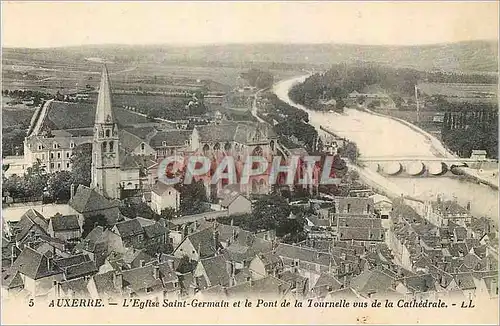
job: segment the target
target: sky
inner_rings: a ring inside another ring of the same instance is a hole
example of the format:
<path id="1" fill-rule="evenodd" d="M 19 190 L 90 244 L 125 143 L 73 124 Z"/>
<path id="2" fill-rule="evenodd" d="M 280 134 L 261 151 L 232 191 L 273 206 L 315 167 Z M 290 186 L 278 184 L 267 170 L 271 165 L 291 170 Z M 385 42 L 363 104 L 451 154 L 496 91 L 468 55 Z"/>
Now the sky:
<path id="1" fill-rule="evenodd" d="M 235 2 L 111 2 L 30 2 L 2 1 L 2 47 L 48 47 L 90 44 L 190 44 L 231 43 L 334 43 L 410 45 L 440 43 L 475 40 L 498 39 L 498 2 L 461 1 L 423 2 L 290 2 Z"/>

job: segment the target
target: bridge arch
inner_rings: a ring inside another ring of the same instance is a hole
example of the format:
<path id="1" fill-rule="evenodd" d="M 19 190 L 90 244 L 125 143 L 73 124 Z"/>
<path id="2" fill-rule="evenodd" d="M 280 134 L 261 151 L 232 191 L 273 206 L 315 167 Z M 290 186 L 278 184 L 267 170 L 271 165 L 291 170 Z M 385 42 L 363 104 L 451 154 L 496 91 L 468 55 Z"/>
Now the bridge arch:
<path id="1" fill-rule="evenodd" d="M 420 176 L 424 174 L 426 170 L 426 165 L 423 163 L 425 162 L 408 162 L 406 166 L 406 171 L 409 175 L 414 176 Z"/>
<path id="2" fill-rule="evenodd" d="M 384 172 L 385 174 L 393 176 L 396 175 L 400 174 L 403 170 L 403 165 L 399 162 L 388 162 L 386 163 L 380 164 L 380 170 Z"/>

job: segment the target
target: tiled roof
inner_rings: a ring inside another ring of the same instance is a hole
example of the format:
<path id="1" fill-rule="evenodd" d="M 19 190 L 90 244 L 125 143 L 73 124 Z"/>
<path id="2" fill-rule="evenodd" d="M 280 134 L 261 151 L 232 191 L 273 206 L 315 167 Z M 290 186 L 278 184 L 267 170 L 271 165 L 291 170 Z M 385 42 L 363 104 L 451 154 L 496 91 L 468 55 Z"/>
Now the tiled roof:
<path id="1" fill-rule="evenodd" d="M 125 152 L 129 153 L 135 150 L 140 144 L 144 142 L 142 139 L 126 130 L 120 130 L 119 133 L 119 137 L 120 145 L 125 151 Z"/>
<path id="2" fill-rule="evenodd" d="M 212 143 L 217 142 L 237 142 L 241 144 L 245 144 L 254 142 L 256 133 L 262 133 L 262 138 L 265 139 L 276 138 L 276 135 L 273 129 L 264 124 L 260 124 L 248 122 L 224 122 L 226 123 L 215 125 L 208 125 L 195 127 L 199 133 L 201 142 L 208 142 Z"/>
<path id="3" fill-rule="evenodd" d="M 324 266 L 329 266 L 331 262 L 331 257 L 329 253 L 325 253 L 321 252 L 315 250 L 287 244 L 280 243 L 276 249 L 275 252 L 278 256 L 283 257 L 290 259 L 296 259 L 307 262 L 314 263 Z"/>
<path id="4" fill-rule="evenodd" d="M 78 212 L 84 214 L 82 213 L 97 211 L 111 208 L 115 208 L 119 205 L 113 201 L 107 199 L 92 189 L 83 185 L 79 185 L 74 196 L 73 197 L 68 204 Z"/>
<path id="5" fill-rule="evenodd" d="M 140 223 L 140 222 L 135 219 L 132 219 L 121 222 L 115 224 L 115 227 L 118 231 L 119 235 L 123 238 L 125 238 L 141 234 L 145 233 L 144 232 L 144 231 Z"/>
<path id="6" fill-rule="evenodd" d="M 101 296 L 118 294 L 121 289 L 117 289 L 115 286 L 114 279 L 115 275 L 115 271 L 111 271 L 101 274 L 96 274 L 91 277 L 93 278 L 98 294 Z"/>
<path id="7" fill-rule="evenodd" d="M 82 263 L 70 266 L 66 268 L 64 272 L 66 279 L 72 279 L 91 274 L 94 274 L 98 272 L 98 269 L 94 261 L 88 261 Z"/>
<path id="8" fill-rule="evenodd" d="M 239 297 L 247 297 L 250 295 L 258 295 L 259 297 L 266 296 L 275 297 L 282 296 L 290 290 L 291 286 L 290 284 L 275 277 L 271 276 L 268 276 L 261 279 L 242 283 L 231 287 L 228 287 L 226 291 L 228 297 L 238 298 Z"/>
<path id="9" fill-rule="evenodd" d="M 178 190 L 174 187 L 172 185 L 168 185 L 160 181 L 158 181 L 153 187 L 152 192 L 153 192 L 158 195 L 161 196 L 167 191 L 173 191 L 178 192 Z"/>
<path id="10" fill-rule="evenodd" d="M 454 278 L 457 285 L 461 290 L 471 290 L 476 289 L 476 288 L 473 277 L 471 273 L 461 273 L 455 275 Z"/>
<path id="11" fill-rule="evenodd" d="M 340 227 L 339 230 L 340 236 L 340 240 L 348 240 L 369 241 L 383 241 L 384 230 L 380 228 L 355 227 Z"/>
<path id="12" fill-rule="evenodd" d="M 64 269 L 70 266 L 77 265 L 91 260 L 89 256 L 85 254 L 79 254 L 64 258 L 54 259 L 54 263 L 59 267 L 62 269 Z"/>
<path id="13" fill-rule="evenodd" d="M 197 232 L 191 234 L 187 236 L 185 241 L 189 240 L 197 251 L 201 251 L 198 254 L 202 257 L 208 257 L 213 256 L 216 252 L 218 248 L 215 248 L 214 243 L 214 231 L 213 227 L 209 227 Z M 220 243 L 217 245 L 220 246 Z"/>
<path id="14" fill-rule="evenodd" d="M 210 286 L 220 285 L 225 286 L 229 285 L 230 274 L 229 276 L 226 266 L 226 261 L 223 255 L 219 255 L 214 257 L 199 260 L 201 261 L 198 263 L 202 265 L 210 282 Z"/>
<path id="15" fill-rule="evenodd" d="M 405 286 L 406 286 L 412 291 L 419 292 L 419 293 L 423 292 L 434 291 L 436 290 L 435 285 L 435 279 L 429 274 L 425 274 L 423 275 L 413 276 L 405 278 L 401 280 Z"/>
<path id="16" fill-rule="evenodd" d="M 29 209 L 27 212 L 22 215 L 19 221 L 16 225 L 16 229 L 20 230 L 16 235 L 16 241 L 20 241 L 24 239 L 30 232 L 30 230 L 34 230 L 38 234 L 43 234 L 47 235 L 49 221 L 44 218 L 39 212 L 33 209 Z"/>
<path id="17" fill-rule="evenodd" d="M 91 295 L 90 294 L 87 287 L 88 283 L 88 279 L 81 277 L 83 278 L 77 278 L 72 280 L 64 281 L 60 283 L 61 289 L 67 294 L 72 294 L 79 297 L 88 297 Z"/>
<path id="18" fill-rule="evenodd" d="M 243 195 L 238 192 L 234 190 L 228 189 L 224 189 L 221 194 L 222 196 L 220 204 L 223 207 L 228 207 L 234 200 L 240 196 L 242 196 L 245 198 Z"/>
<path id="19" fill-rule="evenodd" d="M 52 227 L 55 232 L 60 231 L 67 231 L 80 230 L 79 220 L 77 215 L 55 215 L 57 216 L 53 216 L 50 220 L 51 225 L 52 223 Z"/>
<path id="20" fill-rule="evenodd" d="M 149 141 L 149 145 L 154 148 L 169 147 L 182 147 L 187 146 L 188 143 L 192 134 L 192 130 L 171 129 L 173 130 L 164 130 L 158 131 L 151 137 Z"/>
<path id="21" fill-rule="evenodd" d="M 364 271 L 359 275 L 357 276 L 351 281 L 350 286 L 357 292 L 362 294 L 379 293 L 386 291 L 392 288 L 395 278 L 389 275 L 385 272 L 375 268 L 375 269 Z"/>
<path id="22" fill-rule="evenodd" d="M 150 239 L 165 235 L 168 233 L 168 229 L 164 226 L 163 226 L 159 223 L 154 223 L 156 224 L 145 226 L 143 228 L 144 232 L 149 239 Z"/>
<path id="23" fill-rule="evenodd" d="M 130 287 L 133 291 L 137 291 L 146 290 L 147 288 L 151 288 L 154 291 L 160 290 L 163 286 L 160 278 L 155 278 L 154 272 L 155 266 L 151 265 L 147 265 L 145 266 L 123 271 L 123 277 L 124 287 Z"/>
<path id="24" fill-rule="evenodd" d="M 11 268 L 12 271 L 17 271 L 35 280 L 49 276 L 62 273 L 62 271 L 56 266 L 51 262 L 49 264 L 49 258 L 43 255 L 28 247 L 25 247 L 24 249 L 15 261 Z"/>
<path id="25" fill-rule="evenodd" d="M 85 143 L 92 143 L 93 136 L 58 136 L 47 138 L 43 136 L 38 136 L 34 135 L 27 138 L 27 146 L 31 145 L 31 150 L 35 152 L 39 151 L 39 146 L 42 146 L 41 151 L 52 150 L 54 149 L 54 145 L 56 145 L 58 150 L 65 149 L 72 149 L 71 144 L 73 143 L 75 147 Z"/>
<path id="26" fill-rule="evenodd" d="M 464 208 L 454 201 L 442 201 L 438 202 L 432 202 L 432 206 L 433 210 L 446 216 L 446 215 L 469 214 L 469 212 Z"/>

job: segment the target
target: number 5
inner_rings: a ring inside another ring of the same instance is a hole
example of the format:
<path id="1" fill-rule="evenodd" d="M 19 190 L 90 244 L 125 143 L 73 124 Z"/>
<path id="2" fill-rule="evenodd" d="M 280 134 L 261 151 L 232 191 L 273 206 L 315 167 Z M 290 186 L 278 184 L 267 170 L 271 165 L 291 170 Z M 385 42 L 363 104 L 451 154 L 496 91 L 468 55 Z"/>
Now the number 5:
<path id="1" fill-rule="evenodd" d="M 28 306 L 31 307 L 35 306 L 34 305 L 34 301 L 35 300 L 31 299 L 30 298 Z"/>

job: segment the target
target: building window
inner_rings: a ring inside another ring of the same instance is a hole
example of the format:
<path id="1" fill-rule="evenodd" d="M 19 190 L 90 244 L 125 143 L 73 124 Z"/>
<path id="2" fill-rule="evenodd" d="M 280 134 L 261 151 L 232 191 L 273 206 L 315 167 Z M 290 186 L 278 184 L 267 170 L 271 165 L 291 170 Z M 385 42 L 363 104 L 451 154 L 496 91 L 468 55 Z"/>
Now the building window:
<path id="1" fill-rule="evenodd" d="M 164 146 L 166 146 L 166 141 L 162 141 L 162 146 L 166 147 Z"/>
<path id="2" fill-rule="evenodd" d="M 349 213 L 350 212 L 351 204 L 347 204 L 347 213 Z"/>
<path id="3" fill-rule="evenodd" d="M 106 137 L 110 137 L 110 130 L 108 130 L 110 129 L 106 130 L 105 135 L 106 133 Z"/>
<path id="4" fill-rule="evenodd" d="M 57 158 L 60 159 L 61 158 L 61 154 L 59 151 L 57 154 Z"/>
<path id="5" fill-rule="evenodd" d="M 42 160 L 45 160 L 45 154 L 42 154 Z"/>
<path id="6" fill-rule="evenodd" d="M 58 148 L 57 143 L 53 143 L 53 148 L 56 149 Z"/>
<path id="7" fill-rule="evenodd" d="M 70 157 L 70 153 L 68 152 L 66 152 L 66 158 L 69 158 Z"/>
<path id="8" fill-rule="evenodd" d="M 106 152 L 106 142 L 103 142 L 102 145 L 102 152 Z"/>
<path id="9" fill-rule="evenodd" d="M 50 168 L 53 169 L 54 167 L 54 163 L 50 163 Z"/>
<path id="10" fill-rule="evenodd" d="M 112 152 L 114 151 L 114 142 L 111 141 L 109 144 L 109 151 Z"/>
<path id="11" fill-rule="evenodd" d="M 38 145 L 38 150 L 41 150 L 42 148 L 42 146 L 40 145 Z"/>
<path id="12" fill-rule="evenodd" d="M 145 145 L 143 142 L 141 145 L 141 151 L 144 151 L 145 149 Z"/>
<path id="13" fill-rule="evenodd" d="M 138 234 L 138 238 L 137 236 L 138 241 L 143 241 L 144 239 L 142 234 L 140 234 L 139 236 Z"/>
<path id="14" fill-rule="evenodd" d="M 69 168 L 70 167 L 70 163 L 66 163 L 66 167 Z"/>
<path id="15" fill-rule="evenodd" d="M 71 142 L 70 144 L 70 148 L 74 148 L 75 146 L 74 142 Z"/>
<path id="16" fill-rule="evenodd" d="M 146 293 L 151 293 L 152 292 L 152 288 L 151 287 L 147 287 L 149 288 L 146 288 Z"/>
<path id="17" fill-rule="evenodd" d="M 54 157 L 54 153 L 51 152 L 50 155 L 50 159 L 53 159 Z"/>

